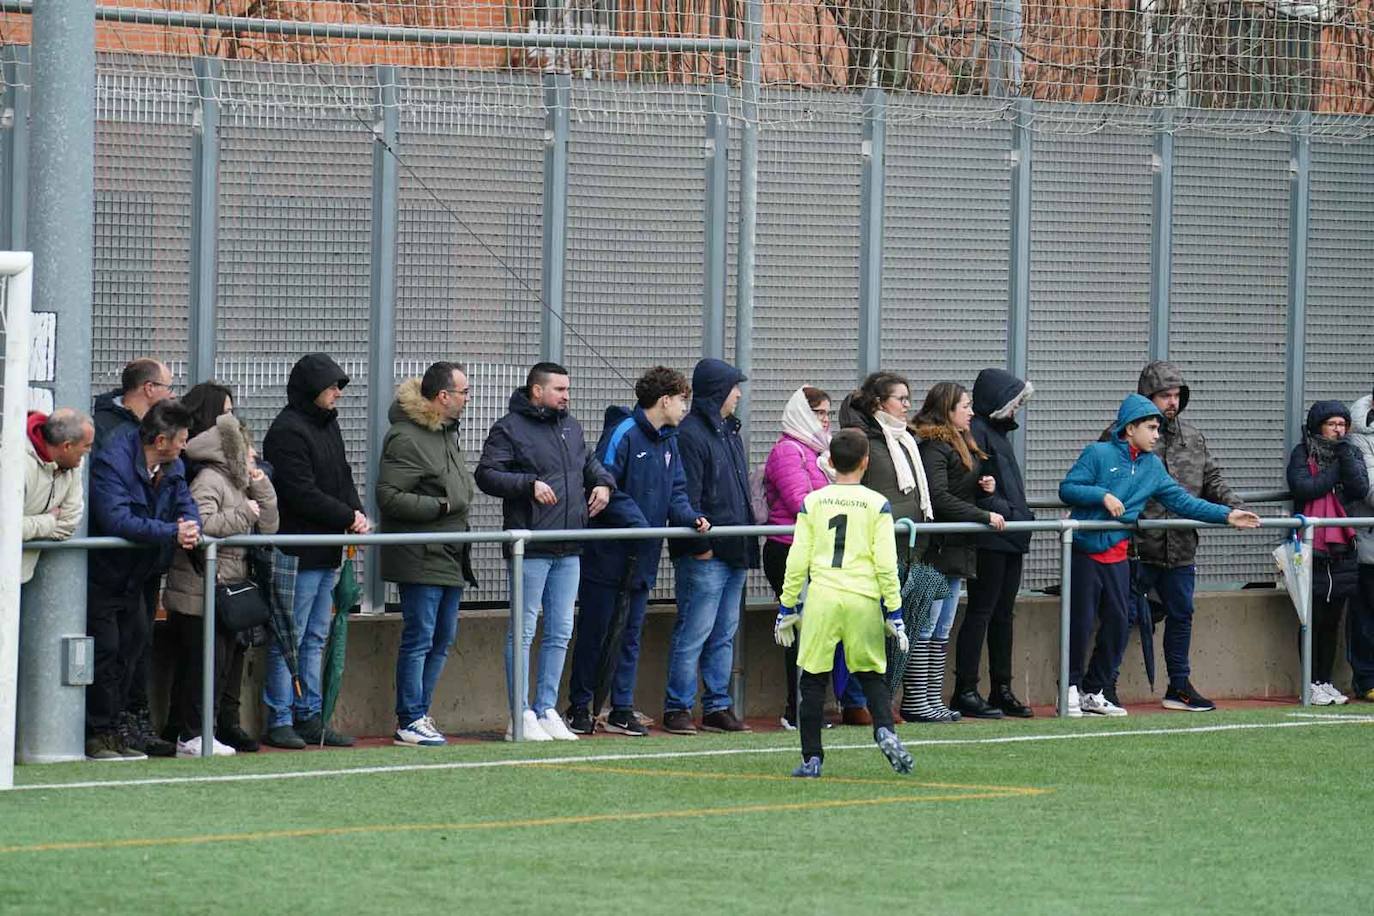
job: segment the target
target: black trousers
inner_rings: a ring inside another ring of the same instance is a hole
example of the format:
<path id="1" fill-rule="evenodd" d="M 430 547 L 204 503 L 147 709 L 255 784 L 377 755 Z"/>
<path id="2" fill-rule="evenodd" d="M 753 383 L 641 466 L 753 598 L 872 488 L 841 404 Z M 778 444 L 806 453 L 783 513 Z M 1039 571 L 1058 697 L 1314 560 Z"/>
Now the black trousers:
<path id="1" fill-rule="evenodd" d="M 1023 554 L 981 550 L 978 554 L 978 576 L 967 582 L 968 599 L 964 619 L 957 636 L 955 651 L 955 694 L 978 690 L 979 670 L 985 640 L 987 645 L 990 680 L 993 686 L 1011 683 L 1014 608 L 1022 577 L 1024 558 Z"/>
<path id="2" fill-rule="evenodd" d="M 1316 683 L 1332 683 L 1337 644 L 1344 612 L 1348 599 L 1344 597 L 1328 600 L 1323 595 L 1314 593 L 1312 597 L 1312 643 L 1313 647 L 1312 680 Z"/>
<path id="3" fill-rule="evenodd" d="M 216 722 L 219 729 L 224 730 L 233 727 L 241 727 L 241 697 L 244 669 L 247 647 L 234 638 L 228 662 L 222 669 L 224 673 L 223 686 L 220 695 Z"/>
<path id="4" fill-rule="evenodd" d="M 800 692 L 799 727 L 803 761 L 815 757 L 823 759 L 822 737 L 823 723 L 823 710 L 829 673 L 816 674 L 803 671 L 800 678 Z M 867 699 L 873 722 L 875 740 L 879 728 L 893 729 L 893 722 L 891 696 L 882 675 L 872 672 L 851 672 L 850 676 L 860 684 Z"/>
<path id="5" fill-rule="evenodd" d="M 168 616 L 168 629 L 174 649 L 174 665 L 170 701 L 182 741 L 202 733 L 202 686 L 204 674 L 203 654 L 204 642 L 204 618 L 172 612 Z M 226 680 L 235 643 L 234 637 L 217 628 L 214 638 L 215 684 L 213 696 L 221 697 Z"/>
<path id="6" fill-rule="evenodd" d="M 150 630 L 143 589 L 138 588 L 126 593 L 111 593 L 98 587 L 87 587 L 87 633 L 94 642 L 94 681 L 86 688 L 86 729 L 88 735 L 108 734 L 117 730 L 121 716 L 127 707 L 133 682 L 138 670 L 138 660 L 147 647 Z"/>
<path id="7" fill-rule="evenodd" d="M 147 624 L 148 637 L 143 650 L 134 662 L 125 705 L 129 711 L 149 710 L 152 677 L 153 641 L 155 630 L 154 623 L 161 588 L 162 574 L 157 574 L 145 580 L 142 590 Z"/>

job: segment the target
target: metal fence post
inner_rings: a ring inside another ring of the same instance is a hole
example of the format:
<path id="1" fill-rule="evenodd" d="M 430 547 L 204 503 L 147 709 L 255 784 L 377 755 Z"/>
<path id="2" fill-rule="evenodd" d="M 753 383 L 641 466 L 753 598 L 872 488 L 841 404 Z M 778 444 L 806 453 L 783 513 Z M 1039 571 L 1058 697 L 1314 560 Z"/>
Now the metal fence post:
<path id="1" fill-rule="evenodd" d="M 874 86 L 865 90 L 863 100 L 863 123 L 860 234 L 858 369 L 860 379 L 878 369 L 882 361 L 881 340 L 883 255 L 885 204 L 885 157 L 886 93 L 882 88 Z"/>
<path id="2" fill-rule="evenodd" d="M 540 352 L 542 360 L 563 363 L 565 340 L 563 320 L 565 294 L 568 204 L 568 177 L 571 94 L 571 76 L 565 73 L 546 73 L 543 78 L 545 113 L 545 140 L 543 202 L 543 231 Z"/>
<path id="3" fill-rule="evenodd" d="M 1312 646 L 1313 576 L 1312 563 L 1304 563 L 1303 576 L 1305 583 L 1305 612 L 1300 620 L 1301 673 L 1300 702 L 1303 706 L 1311 706 L 1312 656 Z M 1300 530 L 1304 554 L 1310 558 L 1312 554 L 1315 528 L 1306 524 Z"/>
<path id="4" fill-rule="evenodd" d="M 1007 361 L 1009 371 L 1020 378 L 1025 379 L 1028 373 L 1028 331 L 1030 304 L 1032 180 L 1033 137 L 1032 128 L 1034 112 L 1032 99 L 1016 98 L 1012 105 L 1010 165 L 1011 171 L 1010 204 L 1011 208 L 1009 273 L 1008 282 Z M 1020 466 L 1026 467 L 1025 421 L 1013 434 L 1013 447 Z"/>
<path id="5" fill-rule="evenodd" d="M 703 302 L 703 357 L 723 359 L 725 355 L 726 298 L 728 245 L 727 241 L 729 166 L 729 85 L 725 80 L 715 80 L 711 85 L 709 114 L 706 121 L 705 156 L 705 231 Z"/>
<path id="6" fill-rule="evenodd" d="M 512 742 L 524 741 L 523 720 L 523 711 L 528 698 L 528 686 L 526 682 L 527 659 L 524 652 L 523 631 L 523 614 L 524 594 L 523 577 L 527 531 L 514 531 L 513 535 L 511 561 L 510 614 L 512 657 L 510 674 L 512 687 L 510 695 L 511 727 Z"/>
<path id="7" fill-rule="evenodd" d="M 198 99 L 195 127 L 192 136 L 193 173 L 190 260 L 190 336 L 188 381 L 193 384 L 215 377 L 217 286 L 219 136 L 220 103 L 217 95 L 222 62 L 216 58 L 198 58 L 193 61 Z"/>
<path id="8" fill-rule="evenodd" d="M 399 179 L 398 163 L 395 153 L 399 140 L 399 110 L 397 102 L 397 70 L 392 66 L 375 67 L 376 104 L 372 166 L 368 415 L 368 463 L 367 511 L 374 524 L 379 518 L 376 495 L 376 479 L 384 440 L 388 429 L 387 416 L 394 390 L 395 374 L 395 325 Z M 379 614 L 385 610 L 385 584 L 380 575 L 380 549 L 370 545 L 365 554 L 363 598 L 366 612 Z"/>
<path id="9" fill-rule="evenodd" d="M 1310 212 L 1311 112 L 1299 111 L 1294 116 L 1291 146 L 1290 173 L 1289 247 L 1285 433 L 1285 448 L 1289 451 L 1301 440 L 1305 399 L 1305 361 L 1309 218 Z"/>
<path id="10" fill-rule="evenodd" d="M 1071 607 L 1073 525 L 1066 520 L 1060 535 L 1061 544 L 1060 563 L 1060 600 L 1059 667 L 1057 713 L 1058 717 L 1067 717 L 1071 660 L 1070 655 L 1072 618 Z"/>
<path id="11" fill-rule="evenodd" d="M 56 313 L 54 405 L 88 409 L 91 402 L 91 372 L 95 119 L 95 0 L 70 0 L 60 3 L 37 3 L 33 9 L 31 145 L 43 154 L 31 159 L 28 242 L 34 254 L 34 312 Z M 20 762 L 53 762 L 84 758 L 85 689 L 63 681 L 63 654 L 86 633 L 86 557 L 80 552 L 59 552 L 40 563 L 24 594 L 26 612 L 20 635 L 17 756 Z"/>
<path id="12" fill-rule="evenodd" d="M 29 145 L 31 99 L 29 67 L 30 49 L 26 46 L 0 46 L 0 60 L 6 88 L 3 101 L 0 105 L 0 148 L 3 152 L 3 172 L 0 176 L 0 250 L 27 250 L 27 220 Z"/>
<path id="13" fill-rule="evenodd" d="M 1167 360 L 1169 351 L 1170 297 L 1172 270 L 1172 226 L 1174 190 L 1174 112 L 1170 109 L 1164 109 L 1158 113 L 1151 164 L 1152 178 L 1152 213 L 1149 358 L 1153 360 Z"/>
<path id="14" fill-rule="evenodd" d="M 1021 82 L 1022 12 L 1020 0 L 993 0 L 991 17 L 993 30 L 987 68 L 988 94 L 994 98 L 1009 98 L 1018 90 Z"/>
<path id="15" fill-rule="evenodd" d="M 201 758 L 212 758 L 214 749 L 215 707 L 218 696 L 215 689 L 216 675 L 215 655 L 216 641 L 216 588 L 218 569 L 218 544 L 212 541 L 205 545 L 203 598 L 203 644 L 202 651 L 203 679 L 201 687 Z"/>

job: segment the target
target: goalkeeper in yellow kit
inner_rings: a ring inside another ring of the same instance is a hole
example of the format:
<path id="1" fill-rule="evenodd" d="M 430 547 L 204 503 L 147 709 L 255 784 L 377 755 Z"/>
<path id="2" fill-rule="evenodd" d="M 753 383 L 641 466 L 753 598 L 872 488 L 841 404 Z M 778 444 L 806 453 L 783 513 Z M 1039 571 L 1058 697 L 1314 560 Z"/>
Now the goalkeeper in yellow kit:
<path id="1" fill-rule="evenodd" d="M 893 517 L 886 497 L 860 484 L 868 465 L 869 441 L 859 430 L 847 429 L 835 435 L 830 442 L 830 460 L 837 474 L 836 483 L 810 493 L 803 502 L 788 556 L 779 612 L 775 624 L 775 639 L 782 647 L 790 646 L 800 632 L 797 664 L 800 672 L 799 728 L 803 763 L 791 774 L 798 777 L 820 777 L 822 761 L 822 707 L 837 644 L 843 643 L 847 668 L 863 688 L 873 720 L 875 741 L 895 771 L 908 774 L 914 761 L 894 732 L 890 693 L 882 676 L 886 669 L 885 635 L 890 633 L 905 652 L 908 640 L 903 626 Z M 809 578 L 804 609 L 797 604 Z"/>

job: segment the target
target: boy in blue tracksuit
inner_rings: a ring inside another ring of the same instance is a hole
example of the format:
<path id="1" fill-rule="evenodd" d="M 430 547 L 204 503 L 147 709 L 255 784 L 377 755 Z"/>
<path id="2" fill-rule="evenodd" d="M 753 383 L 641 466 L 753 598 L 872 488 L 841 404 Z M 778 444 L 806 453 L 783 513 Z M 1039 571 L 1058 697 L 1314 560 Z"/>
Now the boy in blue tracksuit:
<path id="1" fill-rule="evenodd" d="M 634 527 L 693 526 L 702 532 L 711 525 L 689 501 L 686 476 L 678 449 L 677 428 L 687 412 L 691 388 L 682 374 L 660 365 L 646 372 L 634 386 L 638 405 L 633 411 L 620 406 L 607 407 L 603 432 L 595 455 L 615 479 L 615 490 L 608 508 L 592 521 L 592 527 Z M 661 539 L 635 541 L 590 541 L 584 550 L 583 571 L 579 592 L 580 609 L 570 680 L 570 704 L 566 718 L 572 732 L 591 735 L 595 727 L 595 710 L 591 710 L 606 634 L 623 589 L 629 610 L 613 678 L 607 732 L 643 737 L 648 729 L 633 715 L 633 696 L 642 626 L 649 595 L 655 584 L 661 555 Z"/>
<path id="2" fill-rule="evenodd" d="M 1238 528 L 1257 528 L 1260 520 L 1256 514 L 1196 498 L 1173 479 L 1153 451 L 1159 439 L 1163 416 L 1153 402 L 1139 394 L 1129 394 L 1120 406 L 1111 441 L 1087 445 L 1060 485 L 1059 498 L 1072 507 L 1071 518 L 1085 521 L 1114 519 L 1134 523 L 1152 498 L 1178 516 L 1216 524 L 1226 523 Z M 1124 716 L 1127 711 L 1104 698 L 1103 688 L 1111 684 L 1124 654 L 1128 635 L 1129 583 L 1129 531 L 1075 531 L 1072 563 L 1069 698 L 1068 716 L 1078 717 L 1086 714 Z M 1100 623 L 1092 656 L 1085 672 L 1084 659 L 1098 619 Z"/>

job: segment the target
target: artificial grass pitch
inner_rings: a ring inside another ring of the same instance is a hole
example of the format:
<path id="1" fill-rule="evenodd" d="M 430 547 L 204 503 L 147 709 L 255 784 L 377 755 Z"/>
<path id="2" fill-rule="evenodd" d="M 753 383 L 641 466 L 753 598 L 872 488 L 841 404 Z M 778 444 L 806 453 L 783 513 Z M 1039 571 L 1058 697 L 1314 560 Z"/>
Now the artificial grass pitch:
<path id="1" fill-rule="evenodd" d="M 134 912 L 373 912 L 462 907 L 470 912 L 857 913 L 877 907 L 932 913 L 1374 912 L 1374 885 L 1367 871 L 1372 842 L 1374 710 L 1349 706 L 1327 714 L 1288 709 L 1106 720 L 1043 720 L 900 728 L 917 761 L 909 778 L 892 773 L 862 727 L 828 730 L 824 778 L 787 779 L 798 758 L 795 734 L 456 746 L 439 750 L 381 749 L 329 754 L 263 754 L 224 759 L 21 767 L 19 785 L 46 786 L 0 795 L 0 911 L 7 913 Z M 73 787 L 73 782 L 172 779 L 136 786 Z M 271 777 L 183 783 L 204 776 Z"/>

